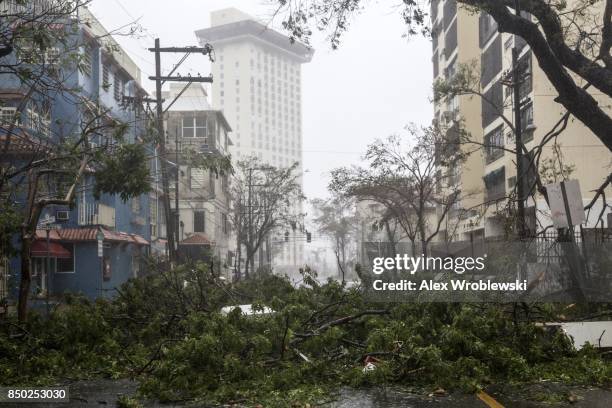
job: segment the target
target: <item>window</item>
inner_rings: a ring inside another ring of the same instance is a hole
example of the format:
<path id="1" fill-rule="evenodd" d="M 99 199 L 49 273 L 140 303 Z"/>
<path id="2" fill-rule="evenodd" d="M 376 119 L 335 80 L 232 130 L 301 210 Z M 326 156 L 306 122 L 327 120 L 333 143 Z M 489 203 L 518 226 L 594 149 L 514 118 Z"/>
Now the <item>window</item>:
<path id="1" fill-rule="evenodd" d="M 117 74 L 115 74 L 114 79 L 114 97 L 116 101 L 121 101 L 123 97 L 124 91 L 124 86 L 123 79 Z"/>
<path id="2" fill-rule="evenodd" d="M 131 209 L 132 213 L 136 214 L 140 214 L 141 207 L 140 202 L 140 197 L 133 197 L 131 201 Z"/>
<path id="3" fill-rule="evenodd" d="M 445 38 L 445 42 L 444 53 L 446 58 L 449 58 L 454 51 L 457 47 L 457 21 L 454 21 L 446 33 Z"/>
<path id="4" fill-rule="evenodd" d="M 532 140 L 534 131 L 535 130 L 533 116 L 533 107 L 532 103 L 529 103 L 522 108 L 521 109 L 521 118 L 522 140 L 524 143 Z"/>
<path id="5" fill-rule="evenodd" d="M 81 56 L 81 60 L 80 69 L 83 74 L 90 76 L 92 75 L 92 58 L 93 50 L 91 46 L 86 44 L 83 48 L 83 52 Z"/>
<path id="6" fill-rule="evenodd" d="M 221 215 L 222 223 L 223 233 L 227 235 L 229 231 L 228 220 L 227 214 L 223 213 Z"/>
<path id="7" fill-rule="evenodd" d="M 481 98 L 482 118 L 482 128 L 486 127 L 499 117 L 503 109 L 503 91 L 501 82 L 494 83 L 489 90 L 485 92 L 485 98 Z"/>
<path id="8" fill-rule="evenodd" d="M 57 258 L 57 268 L 56 273 L 75 273 L 74 260 L 74 243 L 64 243 L 61 245 L 73 255 L 69 258 Z"/>
<path id="9" fill-rule="evenodd" d="M 103 64 L 102 77 L 102 87 L 107 91 L 110 86 L 110 70 L 108 65 L 107 64 Z"/>
<path id="10" fill-rule="evenodd" d="M 194 222 L 193 229 L 194 232 L 199 232 L 204 233 L 205 231 L 205 211 L 194 211 L 194 215 L 193 222 Z"/>
<path id="11" fill-rule="evenodd" d="M 4 107 L 0 108 L 0 124 L 7 126 L 11 124 L 19 124 L 19 119 L 17 116 L 17 108 L 13 107 Z"/>
<path id="12" fill-rule="evenodd" d="M 435 51 L 435 52 L 432 59 L 433 63 L 433 72 L 434 78 L 437 78 L 439 71 L 439 64 L 438 51 Z"/>
<path id="13" fill-rule="evenodd" d="M 213 196 L 215 193 L 216 182 L 217 176 L 213 173 L 215 172 L 209 172 L 209 180 L 210 192 Z"/>
<path id="14" fill-rule="evenodd" d="M 447 28 L 448 28 L 451 22 L 454 18 L 457 13 L 457 4 L 455 0 L 448 0 L 444 3 L 443 10 L 443 16 L 442 16 L 445 30 Z"/>
<path id="15" fill-rule="evenodd" d="M 191 178 L 190 182 L 191 186 L 191 189 L 200 189 L 204 188 L 205 184 L 205 178 L 206 172 L 204 169 L 198 168 L 192 168 L 191 171 Z"/>
<path id="16" fill-rule="evenodd" d="M 504 139 L 503 126 L 500 126 L 485 136 L 484 140 L 485 144 L 486 162 L 490 163 L 494 161 L 503 156 L 504 152 L 503 148 L 504 146 Z"/>
<path id="17" fill-rule="evenodd" d="M 140 256 L 138 255 L 132 255 L 131 260 L 131 264 L 133 276 L 133 278 L 138 278 L 138 277 L 140 273 Z"/>
<path id="18" fill-rule="evenodd" d="M 157 201 L 155 197 L 150 197 L 149 203 L 150 203 L 149 207 L 150 215 L 150 233 L 152 238 L 157 237 L 158 233 L 157 232 L 157 220 L 158 214 Z"/>
<path id="19" fill-rule="evenodd" d="M 41 112 L 40 112 L 34 107 L 27 110 L 28 117 L 28 121 L 30 129 L 44 136 L 49 136 L 50 126 L 49 128 L 50 123 L 48 107 Z"/>
<path id="20" fill-rule="evenodd" d="M 505 167 L 502 167 L 487 174 L 484 178 L 484 182 L 486 190 L 486 197 L 487 201 L 497 200 L 505 197 L 506 191 Z"/>
<path id="21" fill-rule="evenodd" d="M 519 99 L 521 100 L 525 98 L 530 94 L 532 90 L 531 55 L 531 50 L 525 54 L 519 59 L 518 64 L 520 76 L 521 81 L 519 87 Z"/>
<path id="22" fill-rule="evenodd" d="M 497 36 L 489 46 L 482 54 L 481 59 L 481 86 L 484 87 L 502 70 L 502 51 L 501 36 Z"/>
<path id="23" fill-rule="evenodd" d="M 201 116 L 185 116 L 182 120 L 182 138 L 200 138 L 204 139 L 205 144 L 207 137 L 206 132 L 206 118 Z"/>
<path id="24" fill-rule="evenodd" d="M 481 48 L 490 40 L 497 31 L 497 24 L 493 18 L 487 13 L 482 12 L 479 17 L 479 44 Z"/>

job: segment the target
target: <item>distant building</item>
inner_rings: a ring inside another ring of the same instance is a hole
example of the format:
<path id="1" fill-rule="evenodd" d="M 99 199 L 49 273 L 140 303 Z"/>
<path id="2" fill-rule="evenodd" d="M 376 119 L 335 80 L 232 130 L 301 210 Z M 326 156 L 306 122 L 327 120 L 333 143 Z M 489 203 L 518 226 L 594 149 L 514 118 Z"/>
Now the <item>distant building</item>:
<path id="1" fill-rule="evenodd" d="M 149 220 L 149 197 L 145 195 L 124 202 L 119 196 L 104 194 L 97 200 L 93 198 L 92 187 L 94 175 L 90 170 L 82 180 L 73 207 L 48 206 L 40 218 L 54 217 L 56 229 L 49 233 L 50 245 L 46 246 L 46 231 L 38 230 L 32 249 L 32 291 L 35 298 L 48 292 L 52 295 L 67 292 L 82 293 L 90 298 L 114 296 L 114 289 L 129 279 L 139 274 L 141 259 L 148 251 L 150 237 Z M 66 91 L 31 99 L 16 124 L 16 130 L 22 137 L 12 140 L 8 153 L 1 161 L 26 160 L 45 153 L 44 149 L 35 152 L 27 148 L 29 143 L 43 146 L 57 144 L 62 139 L 81 134 L 82 128 L 97 112 L 109 110 L 99 121 L 102 127 L 104 120 L 118 120 L 129 125 L 125 138 L 127 143 L 142 143 L 146 128 L 141 107 L 128 103 L 126 97 L 140 97 L 146 95 L 140 84 L 140 70 L 89 11 L 83 7 L 73 21 L 65 21 L 79 28 L 74 34 L 75 43 L 83 44 L 80 49 L 82 64 L 79 70 L 75 65 L 54 67 L 65 77 Z M 0 78 L 2 130 L 6 130 L 15 118 L 17 107 L 25 97 L 24 88 L 15 76 L 5 75 Z M 13 259 L 1 270 L 5 275 L 0 277 L 0 289 L 5 288 L 7 272 L 18 282 L 20 271 L 20 259 Z M 89 142 L 94 147 L 103 143 L 107 134 L 92 134 Z M 35 59 L 23 60 L 24 55 L 13 55 L 7 58 L 16 58 L 32 66 L 40 63 Z M 98 236 L 103 237 L 102 257 L 98 256 Z M 46 269 L 46 257 L 50 256 L 51 270 Z M 58 49 L 53 54 L 58 55 L 63 51 Z"/>
<path id="2" fill-rule="evenodd" d="M 199 259 L 208 249 L 220 262 L 221 274 L 230 278 L 230 266 L 232 265 L 235 242 L 230 242 L 230 233 L 229 212 L 230 208 L 229 179 L 227 174 L 220 174 L 194 166 L 194 159 L 210 156 L 226 156 L 232 143 L 229 135 L 231 129 L 223 113 L 210 107 L 205 89 L 199 84 L 191 84 L 186 89 L 184 84 L 170 84 L 170 90 L 162 93 L 167 106 L 176 100 L 169 108 L 166 119 L 167 138 L 166 149 L 168 160 L 174 163 L 170 185 L 172 196 L 176 197 L 176 164 L 178 160 L 179 236 L 179 248 L 182 256 Z M 171 206 L 174 211 L 176 207 L 174 197 L 171 201 Z"/>
<path id="3" fill-rule="evenodd" d="M 311 62 L 313 50 L 298 42 L 291 42 L 289 38 L 257 21 L 251 16 L 233 8 L 211 12 L 211 28 L 195 31 L 201 44 L 209 43 L 214 46 L 216 60 L 212 66 L 214 80 L 212 88 L 213 104 L 222 110 L 234 130 L 233 136 L 234 144 L 231 149 L 234 158 L 239 160 L 248 157 L 255 156 L 264 162 L 277 167 L 287 167 L 296 162 L 300 163 L 297 172 L 302 181 L 303 164 L 302 149 L 303 144 L 301 90 L 301 64 Z M 290 228 L 290 237 L 287 244 L 281 243 L 274 251 L 273 267 L 278 270 L 294 270 L 303 263 L 303 230 Z M 280 231 L 275 242 L 283 242 L 284 231 Z"/>

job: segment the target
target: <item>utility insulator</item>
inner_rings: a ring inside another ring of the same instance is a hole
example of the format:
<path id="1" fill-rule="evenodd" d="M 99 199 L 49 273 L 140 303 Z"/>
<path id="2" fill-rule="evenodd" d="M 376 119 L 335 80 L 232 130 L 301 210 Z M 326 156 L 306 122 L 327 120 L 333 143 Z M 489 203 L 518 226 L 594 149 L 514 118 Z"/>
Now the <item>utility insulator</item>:
<path id="1" fill-rule="evenodd" d="M 310 232 L 307 232 L 306 235 L 306 239 L 307 243 L 310 243 L 312 240 L 312 236 Z"/>
<path id="2" fill-rule="evenodd" d="M 289 240 L 289 235 L 290 235 L 288 231 L 286 231 L 284 236 L 285 238 L 285 242 L 288 242 Z"/>

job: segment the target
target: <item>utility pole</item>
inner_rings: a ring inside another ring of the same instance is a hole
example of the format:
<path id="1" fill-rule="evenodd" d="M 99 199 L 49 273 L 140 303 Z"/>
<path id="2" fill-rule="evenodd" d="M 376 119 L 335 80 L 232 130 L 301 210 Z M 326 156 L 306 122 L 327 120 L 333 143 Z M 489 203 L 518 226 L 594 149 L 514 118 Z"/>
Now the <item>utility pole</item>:
<path id="1" fill-rule="evenodd" d="M 164 129 L 163 107 L 162 94 L 162 82 L 156 79 L 156 120 L 159 143 L 162 183 L 162 193 L 164 209 L 164 213 L 166 224 L 167 237 L 169 252 L 169 259 L 171 263 L 176 261 L 176 248 L 174 238 L 172 231 L 172 219 L 170 211 L 170 198 L 168 174 L 166 151 L 166 139 Z M 156 76 L 161 78 L 161 64 L 160 43 L 159 39 L 155 39 L 155 68 Z"/>
<path id="2" fill-rule="evenodd" d="M 516 225 L 518 234 L 520 239 L 525 238 L 525 196 L 524 179 L 526 175 L 524 167 L 522 147 L 523 147 L 522 138 L 521 108 L 520 93 L 520 83 L 522 82 L 520 69 L 518 61 L 518 55 L 519 51 L 517 45 L 517 34 L 514 37 L 514 46 L 512 52 L 513 76 L 512 82 L 513 84 L 513 91 L 515 122 L 515 138 L 516 160 L 517 208 L 517 221 Z M 515 14 L 520 17 L 520 5 L 519 0 L 515 0 Z"/>
<path id="3" fill-rule="evenodd" d="M 252 237 L 253 234 L 252 229 L 252 178 L 253 168 L 249 168 L 248 171 L 248 219 L 247 242 L 247 263 L 246 267 L 247 275 L 246 277 L 248 278 L 249 262 L 252 269 L 254 267 L 253 256 L 254 254 L 251 253 Z"/>
<path id="4" fill-rule="evenodd" d="M 164 216 L 166 221 L 167 231 L 167 237 L 169 249 L 169 258 L 171 263 L 176 263 L 178 251 L 177 243 L 179 242 L 178 223 L 178 218 L 176 228 L 171 228 L 173 225 L 173 218 L 170 209 L 170 193 L 165 142 L 164 121 L 163 115 L 168 109 L 193 82 L 206 83 L 213 83 L 212 77 L 172 75 L 191 53 L 200 53 L 204 55 L 209 55 L 209 59 L 213 61 L 212 55 L 213 49 L 211 45 L 207 44 L 203 47 L 169 47 L 161 48 L 158 37 L 155 41 L 155 47 L 148 50 L 155 53 L 155 76 L 148 78 L 156 82 L 156 121 L 159 140 L 159 148 L 160 156 L 164 210 Z M 173 82 L 185 82 L 187 83 L 183 89 L 164 111 L 163 107 L 162 92 L 162 84 L 168 81 Z M 161 53 L 181 53 L 185 54 L 181 59 L 179 63 L 175 65 L 168 75 L 162 77 L 161 70 Z M 176 209 L 178 213 L 178 204 Z"/>
<path id="5" fill-rule="evenodd" d="M 180 241 L 180 220 L 179 197 L 180 169 L 179 160 L 179 156 L 180 144 L 178 134 L 178 128 L 175 134 L 175 152 L 176 168 L 175 191 L 175 229 L 177 249 L 176 257 L 178 262 L 179 256 L 178 245 Z"/>

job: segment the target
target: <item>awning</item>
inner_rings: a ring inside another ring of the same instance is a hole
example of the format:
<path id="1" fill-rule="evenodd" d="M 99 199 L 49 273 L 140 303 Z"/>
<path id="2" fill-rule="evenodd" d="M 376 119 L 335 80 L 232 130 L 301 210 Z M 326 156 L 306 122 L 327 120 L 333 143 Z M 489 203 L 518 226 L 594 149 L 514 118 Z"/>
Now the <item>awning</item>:
<path id="1" fill-rule="evenodd" d="M 208 238 L 205 234 L 199 233 L 194 233 L 194 234 L 180 242 L 179 245 L 195 245 L 208 246 L 216 244 Z"/>
<path id="2" fill-rule="evenodd" d="M 34 257 L 47 257 L 47 256 L 55 258 L 69 259 L 72 258 L 71 252 L 66 249 L 60 244 L 56 242 L 49 242 L 49 246 L 47 250 L 47 242 L 41 239 L 34 241 L 31 247 L 31 256 Z"/>
<path id="3" fill-rule="evenodd" d="M 148 241 L 140 235 L 123 232 L 112 231 L 102 227 L 87 227 L 85 228 L 65 228 L 53 230 L 50 231 L 50 239 L 55 241 L 76 242 L 89 242 L 97 240 L 97 235 L 100 230 L 104 236 L 104 241 L 123 243 L 132 243 L 138 245 L 149 245 Z M 46 235 L 46 230 L 37 230 L 36 235 L 38 239 L 44 239 Z"/>

